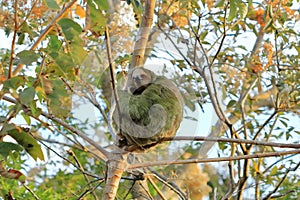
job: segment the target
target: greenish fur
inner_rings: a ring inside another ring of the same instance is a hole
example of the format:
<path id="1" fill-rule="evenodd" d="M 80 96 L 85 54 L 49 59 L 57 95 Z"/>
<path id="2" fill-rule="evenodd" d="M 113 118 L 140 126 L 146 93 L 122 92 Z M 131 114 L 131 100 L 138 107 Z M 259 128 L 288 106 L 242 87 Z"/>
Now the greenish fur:
<path id="1" fill-rule="evenodd" d="M 152 75 L 152 82 L 147 86 L 145 90 L 139 94 L 134 95 L 127 91 L 119 91 L 119 100 L 121 113 L 115 112 L 114 117 L 115 121 L 119 126 L 121 130 L 121 134 L 124 138 L 120 142 L 120 147 L 124 147 L 126 150 L 133 151 L 145 151 L 161 143 L 164 137 L 173 137 L 180 125 L 183 114 L 183 100 L 179 91 L 172 81 L 163 76 L 157 76 L 152 72 L 146 69 L 144 70 Z M 150 111 L 152 106 L 152 112 Z"/>
<path id="2" fill-rule="evenodd" d="M 172 124 L 172 118 L 174 117 L 175 113 L 180 113 L 181 111 L 179 110 L 181 106 L 180 106 L 178 101 L 174 93 L 170 90 L 161 85 L 157 84 L 151 84 L 142 94 L 138 95 L 133 95 L 130 97 L 129 106 L 129 110 L 130 116 L 134 122 L 135 122 L 140 125 L 148 125 L 150 122 L 149 115 L 149 111 L 151 107 L 155 104 L 158 104 L 162 106 L 168 113 L 168 118 L 167 123 L 165 129 L 168 129 Z"/>

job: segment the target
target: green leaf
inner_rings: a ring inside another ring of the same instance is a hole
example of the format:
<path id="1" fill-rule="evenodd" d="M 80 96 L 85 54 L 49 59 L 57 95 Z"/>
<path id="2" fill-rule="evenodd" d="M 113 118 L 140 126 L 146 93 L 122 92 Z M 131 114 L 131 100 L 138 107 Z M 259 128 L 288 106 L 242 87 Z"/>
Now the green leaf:
<path id="1" fill-rule="evenodd" d="M 230 100 L 228 104 L 227 103 L 227 108 L 231 108 L 234 104 L 235 106 L 236 101 L 234 100 Z"/>
<path id="2" fill-rule="evenodd" d="M 107 19 L 105 17 L 101 11 L 102 10 L 97 9 L 94 4 L 91 0 L 88 0 L 88 5 L 90 6 L 91 24 L 92 29 L 99 34 L 102 34 L 104 31 L 104 27 L 106 24 Z"/>
<path id="3" fill-rule="evenodd" d="M 66 89 L 64 84 L 62 80 L 58 79 L 59 80 L 52 80 L 53 86 L 53 93 L 50 94 L 46 97 L 48 98 L 47 105 L 49 112 L 59 117 L 60 117 L 64 118 L 69 116 L 71 111 L 72 105 L 71 97 L 70 93 Z"/>
<path id="4" fill-rule="evenodd" d="M 22 32 L 28 33 L 29 38 L 30 38 L 32 41 L 34 37 L 38 36 L 36 32 L 34 31 L 33 27 L 29 26 L 27 22 L 28 21 L 24 21 L 22 26 L 21 29 Z"/>
<path id="5" fill-rule="evenodd" d="M 29 88 L 24 89 L 19 95 L 21 103 L 26 105 L 33 101 L 35 96 L 35 89 L 33 87 L 29 87 Z"/>
<path id="6" fill-rule="evenodd" d="M 279 121 L 281 122 L 283 126 L 287 127 L 288 125 L 286 122 L 280 119 Z"/>
<path id="7" fill-rule="evenodd" d="M 223 7 L 225 2 L 224 0 L 220 0 L 216 2 L 215 7 Z"/>
<path id="8" fill-rule="evenodd" d="M 289 133 L 291 132 L 286 132 L 286 140 L 290 140 L 288 139 L 293 138 L 291 134 Z"/>
<path id="9" fill-rule="evenodd" d="M 218 145 L 221 151 L 222 150 L 223 151 L 228 148 L 228 145 L 227 144 L 223 142 L 219 142 Z"/>
<path id="10" fill-rule="evenodd" d="M 229 22 L 233 20 L 237 15 L 237 9 L 236 0 L 230 0 L 230 8 L 229 15 L 227 19 Z"/>
<path id="11" fill-rule="evenodd" d="M 40 57 L 39 54 L 38 54 L 33 51 L 28 50 L 24 50 L 20 52 L 16 55 L 19 58 L 18 63 L 22 63 L 26 65 L 29 65 L 34 62 Z"/>
<path id="12" fill-rule="evenodd" d="M 49 54 L 54 60 L 56 62 L 54 63 L 49 64 L 48 68 L 50 69 L 51 73 L 57 75 L 55 76 L 60 76 L 68 79 L 69 80 L 73 80 L 74 78 L 74 70 L 76 65 L 73 61 L 72 56 L 61 51 L 57 52 L 53 52 Z"/>
<path id="13" fill-rule="evenodd" d="M 238 14 L 240 15 L 240 19 L 244 19 L 246 16 L 248 12 L 248 8 L 246 4 L 243 1 L 239 0 L 230 0 L 230 8 L 229 15 L 227 19 L 229 21 L 231 21 L 238 16 L 236 15 Z"/>
<path id="14" fill-rule="evenodd" d="M 67 40 L 73 41 L 77 39 L 81 39 L 79 37 L 79 35 L 82 31 L 82 29 L 80 25 L 72 20 L 68 18 L 64 18 L 60 20 L 59 20 L 58 24 L 60 25 Z"/>
<path id="15" fill-rule="evenodd" d="M 21 86 L 25 84 L 26 80 L 26 78 L 22 76 L 16 76 L 14 77 L 9 79 L 4 82 L 3 89 L 5 91 L 10 91 L 8 90 L 13 89 L 15 90 Z"/>
<path id="16" fill-rule="evenodd" d="M 0 136 L 3 135 L 7 135 L 8 133 L 8 131 L 15 129 L 15 126 L 14 125 L 5 123 L 4 125 L 3 123 L 3 126 L 0 132 Z"/>
<path id="17" fill-rule="evenodd" d="M 25 36 L 25 35 L 23 32 L 19 34 L 18 37 L 17 44 L 20 45 L 24 44 Z"/>
<path id="18" fill-rule="evenodd" d="M 244 19 L 247 15 L 248 11 L 248 8 L 246 4 L 242 1 L 238 0 L 237 2 L 237 6 L 239 10 L 238 12 L 240 15 L 240 19 Z"/>
<path id="19" fill-rule="evenodd" d="M 27 115 L 25 113 L 21 113 L 21 114 L 26 122 L 28 126 L 29 125 L 31 124 L 31 118 Z"/>
<path id="20" fill-rule="evenodd" d="M 38 157 L 40 160 L 44 160 L 44 156 L 41 147 L 33 137 L 21 127 L 15 126 L 15 129 L 8 131 L 8 134 L 17 141 L 17 143 L 24 147 L 27 153 L 36 161 Z"/>
<path id="21" fill-rule="evenodd" d="M 48 8 L 56 10 L 60 9 L 60 8 L 56 1 L 54 0 L 45 0 L 46 5 L 47 3 Z"/>
<path id="22" fill-rule="evenodd" d="M 84 49 L 82 43 L 78 44 L 74 43 L 70 45 L 71 49 L 71 53 L 70 51 L 73 60 L 75 64 L 80 65 L 81 65 L 84 60 L 86 59 L 87 53 Z"/>
<path id="23" fill-rule="evenodd" d="M 62 19 L 58 22 L 62 29 L 66 38 L 69 42 L 71 58 L 75 65 L 80 65 L 86 57 L 87 53 L 86 51 L 83 47 L 84 44 L 80 36 L 82 29 L 79 24 L 70 19 L 65 18 L 63 19 Z M 57 62 L 57 64 L 61 65 L 61 62 Z"/>
<path id="24" fill-rule="evenodd" d="M 49 42 L 47 48 L 47 50 L 52 51 L 50 52 L 54 51 L 58 51 L 62 46 L 62 44 L 60 40 L 59 40 L 57 35 L 49 35 Z"/>
<path id="25" fill-rule="evenodd" d="M 9 142 L 0 142 L 0 154 L 4 156 L 5 157 L 6 157 L 13 151 L 18 151 L 18 152 L 23 150 L 23 149 L 20 145 Z"/>
<path id="26" fill-rule="evenodd" d="M 272 27 L 273 21 L 272 17 L 266 24 L 264 28 L 264 30 L 267 30 L 268 28 Z"/>
<path id="27" fill-rule="evenodd" d="M 275 168 L 274 166 L 270 172 L 270 176 L 276 175 L 278 171 L 278 167 L 276 165 Z"/>
<path id="28" fill-rule="evenodd" d="M 200 36 L 200 40 L 203 41 L 208 34 L 210 32 L 208 30 L 204 30 L 201 34 Z"/>
<path id="29" fill-rule="evenodd" d="M 106 0 L 94 0 L 94 1 L 98 6 L 101 10 L 108 10 L 109 6 L 108 8 L 108 1 Z"/>

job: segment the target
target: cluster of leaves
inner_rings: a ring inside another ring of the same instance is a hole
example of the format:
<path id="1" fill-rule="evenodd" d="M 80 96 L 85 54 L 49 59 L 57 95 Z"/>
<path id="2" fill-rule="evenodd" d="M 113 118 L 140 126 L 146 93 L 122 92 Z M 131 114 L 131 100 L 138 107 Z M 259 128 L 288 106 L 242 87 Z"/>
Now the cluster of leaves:
<path id="1" fill-rule="evenodd" d="M 6 36 L 13 36 L 10 49 L 1 49 L 0 78 L 1 90 L 0 95 L 3 106 L 1 112 L 0 151 L 2 163 L 0 171 L 2 186 L 1 197 L 9 194 L 18 199 L 32 199 L 32 194 L 25 192 L 26 188 L 19 187 L 17 181 L 7 179 L 15 179 L 24 184 L 26 177 L 20 171 L 21 165 L 25 160 L 29 161 L 21 168 L 27 171 L 31 168 L 24 167 L 30 163 L 29 157 L 24 155 L 25 150 L 34 160 L 45 160 L 45 155 L 37 139 L 38 138 L 43 140 L 41 130 L 47 130 L 54 133 L 71 134 L 65 128 L 57 126 L 50 118 L 55 117 L 59 119 L 72 121 L 72 96 L 75 82 L 78 83 L 78 72 L 80 67 L 87 55 L 87 49 L 95 43 L 97 37 L 103 33 L 106 20 L 104 11 L 108 9 L 106 1 L 88 1 L 89 12 L 92 16 L 89 29 L 90 40 L 83 40 L 81 35 L 84 31 L 81 25 L 76 20 L 83 17 L 82 8 L 76 1 L 70 2 L 50 0 L 46 1 L 1 1 L 1 29 L 4 30 Z M 80 190 L 80 182 L 85 182 L 81 172 L 78 176 L 61 171 L 48 181 L 40 185 L 43 189 L 35 191 L 37 196 L 42 199 L 62 199 L 71 193 L 63 194 L 70 188 L 74 188 L 74 193 L 80 193 L 84 188 Z M 65 183 L 60 185 L 59 178 L 63 183 L 69 175 L 69 183 L 79 184 L 75 187 Z M 55 171 L 47 169 L 44 173 L 40 173 L 42 179 Z M 28 187 L 34 188 L 34 182 L 29 182 Z M 61 9 L 70 4 L 70 9 Z M 85 153 L 82 157 L 88 159 Z M 28 50 L 23 50 L 26 45 Z M 61 12 L 61 17 L 57 13 Z M 52 20 L 56 17 L 56 22 Z M 47 157 L 52 156 L 48 153 Z M 87 45 L 88 41 L 92 42 Z"/>

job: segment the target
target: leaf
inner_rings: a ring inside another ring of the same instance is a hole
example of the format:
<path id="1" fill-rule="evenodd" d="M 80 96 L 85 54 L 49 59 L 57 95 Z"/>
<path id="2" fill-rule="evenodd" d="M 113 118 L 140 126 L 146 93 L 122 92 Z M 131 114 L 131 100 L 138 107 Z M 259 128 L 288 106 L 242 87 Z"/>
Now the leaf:
<path id="1" fill-rule="evenodd" d="M 24 89 L 19 95 L 21 103 L 26 105 L 33 101 L 35 96 L 35 89 L 33 87 L 29 87 L 29 88 Z"/>
<path id="2" fill-rule="evenodd" d="M 16 55 L 19 58 L 18 63 L 22 63 L 26 65 L 29 65 L 34 62 L 40 57 L 39 54 L 38 54 L 33 51 L 28 50 L 24 50 L 20 52 Z"/>
<path id="3" fill-rule="evenodd" d="M 6 157 L 13 151 L 18 151 L 18 152 L 23 150 L 23 149 L 20 145 L 9 142 L 0 142 L 0 154 L 4 156 L 5 157 Z"/>
<path id="4" fill-rule="evenodd" d="M 227 19 L 228 21 L 232 21 L 237 15 L 237 11 L 236 0 L 230 0 L 230 8 L 229 15 Z"/>
<path id="5" fill-rule="evenodd" d="M 248 7 L 247 6 L 243 1 L 239 0 L 237 2 L 237 6 L 239 10 L 238 12 L 240 15 L 240 19 L 244 19 L 247 15 L 248 11 Z"/>
<path id="6" fill-rule="evenodd" d="M 94 1 L 98 6 L 101 10 L 108 10 L 109 6 L 108 8 L 108 1 L 106 0 L 94 0 Z"/>
<path id="7" fill-rule="evenodd" d="M 32 30 L 34 29 L 32 27 L 28 25 L 27 21 L 24 21 L 22 26 L 21 29 L 22 32 L 28 33 L 29 38 L 30 38 L 32 41 L 34 37 L 38 36 L 36 32 Z"/>
<path id="8" fill-rule="evenodd" d="M 77 38 L 80 39 L 79 36 L 79 35 L 82 31 L 82 29 L 80 25 L 74 21 L 68 18 L 64 18 L 60 20 L 59 20 L 58 24 L 60 25 L 66 38 L 66 39 L 71 41 Z"/>
<path id="9" fill-rule="evenodd" d="M 77 23 L 70 19 L 65 18 L 63 19 L 62 19 L 58 22 L 61 27 L 63 31 L 64 35 L 69 42 L 70 49 L 71 59 L 74 63 L 75 64 L 80 65 L 86 57 L 87 53 L 85 49 L 83 47 L 84 44 L 81 38 L 80 37 L 82 30 L 81 26 Z M 57 64 L 61 65 L 60 62 L 57 62 Z M 56 52 L 51 52 L 54 53 L 58 53 Z"/>
<path id="10" fill-rule="evenodd" d="M 289 133 L 291 132 L 286 132 L 286 140 L 290 140 L 288 139 L 293 138 L 293 136 Z"/>
<path id="11" fill-rule="evenodd" d="M 12 124 L 10 124 L 4 123 L 2 128 L 0 132 L 0 136 L 3 135 L 7 135 L 8 133 L 8 131 L 15 129 L 15 126 Z"/>
<path id="12" fill-rule="evenodd" d="M 13 179 L 18 180 L 22 183 L 25 183 L 26 177 L 25 175 L 18 170 L 12 169 L 6 170 L 2 164 L 2 160 L 0 163 L 0 176 L 10 179 Z"/>
<path id="13" fill-rule="evenodd" d="M 83 43 L 77 44 L 74 43 L 70 45 L 71 49 L 71 55 L 73 60 L 75 64 L 79 65 L 83 64 L 82 63 L 85 59 L 87 55 L 87 53 L 85 49 L 83 47 Z"/>
<path id="14" fill-rule="evenodd" d="M 75 65 L 76 65 L 73 61 L 72 56 L 63 52 L 59 51 L 60 52 L 53 52 L 49 54 L 54 60 L 56 62 L 54 63 L 49 64 L 48 68 L 51 70 L 51 73 L 57 75 L 55 76 L 60 76 L 68 79 L 69 80 L 74 80 L 75 77 L 74 76 Z M 51 83 L 52 85 L 52 80 Z M 49 90 L 48 92 L 50 92 Z"/>
<path id="15" fill-rule="evenodd" d="M 55 10 L 61 9 L 60 8 L 56 1 L 54 0 L 45 0 L 46 4 L 47 4 L 48 8 Z"/>
<path id="16" fill-rule="evenodd" d="M 231 108 L 234 104 L 235 106 L 236 101 L 234 100 L 230 100 L 228 104 L 227 103 L 227 108 Z"/>
<path id="17" fill-rule="evenodd" d="M 253 167 L 256 173 L 260 173 L 260 171 L 258 166 L 256 162 L 254 161 L 252 161 L 253 165 Z"/>
<path id="18" fill-rule="evenodd" d="M 215 7 L 223 7 L 225 2 L 224 0 L 220 0 L 216 2 Z"/>
<path id="19" fill-rule="evenodd" d="M 229 15 L 227 19 L 228 21 L 232 21 L 236 16 L 237 18 L 237 14 L 239 14 L 241 19 L 244 19 L 246 16 L 248 12 L 248 8 L 246 4 L 243 1 L 239 0 L 230 0 L 230 8 Z"/>
<path id="20" fill-rule="evenodd" d="M 57 51 L 61 48 L 62 44 L 60 40 L 59 40 L 57 35 L 49 35 L 49 42 L 47 48 L 48 51 L 49 49 L 52 53 L 52 51 Z"/>
<path id="21" fill-rule="evenodd" d="M 267 30 L 268 28 L 272 27 L 273 21 L 272 17 L 266 24 L 264 28 L 264 30 Z"/>
<path id="22" fill-rule="evenodd" d="M 276 175 L 278 171 L 278 167 L 276 165 L 275 168 L 274 166 L 270 172 L 270 176 Z"/>
<path id="23" fill-rule="evenodd" d="M 23 117 L 27 124 L 28 125 L 32 124 L 31 123 L 31 118 L 23 112 L 23 113 L 20 114 L 23 116 Z"/>
<path id="24" fill-rule="evenodd" d="M 20 45 L 24 44 L 25 36 L 25 35 L 23 32 L 19 34 L 21 35 L 18 36 L 17 44 Z"/>
<path id="25" fill-rule="evenodd" d="M 27 153 L 36 161 L 38 157 L 40 160 L 44 160 L 44 156 L 41 147 L 33 137 L 21 127 L 15 126 L 15 129 L 8 131 L 8 134 L 17 141 L 17 143 L 24 147 Z"/>
<path id="26" fill-rule="evenodd" d="M 194 117 L 188 116 L 183 117 L 188 120 L 194 121 L 198 121 L 198 119 Z"/>
<path id="27" fill-rule="evenodd" d="M 10 89 L 14 89 L 15 90 L 19 88 L 20 86 L 24 85 L 26 81 L 25 77 L 21 76 L 16 76 L 14 77 L 13 77 L 5 81 L 3 86 L 3 90 L 8 92 Z"/>
<path id="28" fill-rule="evenodd" d="M 285 121 L 280 119 L 279 121 L 281 122 L 283 126 L 287 127 L 288 125 Z"/>
<path id="29" fill-rule="evenodd" d="M 88 4 L 90 7 L 91 22 L 91 26 L 94 32 L 100 34 L 104 32 L 104 27 L 106 24 L 107 19 L 105 17 L 101 11 L 95 7 L 94 3 L 90 0 L 88 0 Z"/>
<path id="30" fill-rule="evenodd" d="M 84 7 L 82 7 L 78 4 L 76 5 L 75 14 L 77 15 L 81 18 L 84 18 L 85 16 L 85 10 L 82 8 Z"/>
<path id="31" fill-rule="evenodd" d="M 47 103 L 48 111 L 57 116 L 65 118 L 65 117 L 69 116 L 72 105 L 71 97 L 70 93 L 66 89 L 64 84 L 62 80 L 58 79 L 59 80 L 52 80 L 53 86 L 53 93 L 47 95 L 48 100 Z"/>

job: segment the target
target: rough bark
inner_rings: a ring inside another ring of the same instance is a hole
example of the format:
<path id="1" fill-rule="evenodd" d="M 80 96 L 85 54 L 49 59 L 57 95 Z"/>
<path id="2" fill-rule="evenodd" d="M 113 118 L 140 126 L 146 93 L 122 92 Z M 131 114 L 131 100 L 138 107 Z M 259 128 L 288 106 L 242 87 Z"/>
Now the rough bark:
<path id="1" fill-rule="evenodd" d="M 127 159 L 128 153 L 116 147 L 117 149 L 111 153 L 109 160 L 107 162 L 107 169 L 105 183 L 104 191 L 103 195 L 102 200 L 111 200 L 115 199 L 119 184 L 121 178 L 123 173 L 127 168 Z"/>

